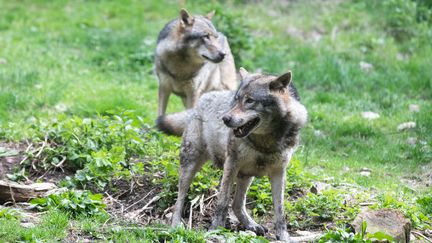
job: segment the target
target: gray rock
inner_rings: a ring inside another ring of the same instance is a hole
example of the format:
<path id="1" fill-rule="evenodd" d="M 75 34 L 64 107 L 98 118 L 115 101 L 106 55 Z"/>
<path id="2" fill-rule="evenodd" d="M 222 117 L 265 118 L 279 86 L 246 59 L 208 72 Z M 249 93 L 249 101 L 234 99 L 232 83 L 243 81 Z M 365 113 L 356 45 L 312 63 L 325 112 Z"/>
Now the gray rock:
<path id="1" fill-rule="evenodd" d="M 411 225 L 409 220 L 405 218 L 405 217 L 401 211 L 394 209 L 380 209 L 376 210 L 367 210 L 360 213 L 355 219 L 352 224 L 352 225 L 356 232 L 361 232 L 362 224 L 366 220 L 367 226 L 366 232 L 373 234 L 377 232 L 382 232 L 389 235 L 393 237 L 396 242 L 409 242 L 410 238 L 410 233 Z"/>

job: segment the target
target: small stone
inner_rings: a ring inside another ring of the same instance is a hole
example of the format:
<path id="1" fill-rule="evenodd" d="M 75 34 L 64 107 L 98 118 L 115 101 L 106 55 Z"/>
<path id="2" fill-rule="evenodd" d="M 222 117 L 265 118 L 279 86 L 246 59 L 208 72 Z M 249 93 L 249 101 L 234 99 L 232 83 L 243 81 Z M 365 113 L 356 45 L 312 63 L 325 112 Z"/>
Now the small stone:
<path id="1" fill-rule="evenodd" d="M 323 181 L 325 182 L 329 182 L 334 181 L 334 177 L 326 177 L 328 178 L 324 178 Z"/>
<path id="2" fill-rule="evenodd" d="M 320 182 L 314 182 L 313 186 L 310 189 L 311 192 L 315 194 L 320 194 L 324 191 L 330 188 L 330 185 L 326 183 Z"/>
<path id="3" fill-rule="evenodd" d="M 379 118 L 380 117 L 378 113 L 373 112 L 369 111 L 364 111 L 366 112 L 362 112 L 361 114 L 364 119 L 370 120 L 374 120 Z"/>
<path id="4" fill-rule="evenodd" d="M 314 130 L 313 132 L 316 137 L 324 137 L 325 136 L 323 132 L 320 130 Z"/>
<path id="5" fill-rule="evenodd" d="M 360 170 L 360 175 L 368 177 L 371 175 L 372 171 L 371 169 L 365 167 Z"/>
<path id="6" fill-rule="evenodd" d="M 371 172 L 365 171 L 361 171 L 360 174 L 362 176 L 369 177 L 371 174 Z"/>
<path id="7" fill-rule="evenodd" d="M 25 228 L 34 228 L 35 226 L 35 224 L 30 222 L 23 222 L 25 223 L 20 223 L 21 226 Z"/>
<path id="8" fill-rule="evenodd" d="M 7 60 L 3 58 L 0 58 L 0 65 L 4 65 L 7 64 Z"/>
<path id="9" fill-rule="evenodd" d="M 420 109 L 419 105 L 414 104 L 410 104 L 409 107 L 409 111 L 412 112 L 419 112 L 420 110 Z"/>
<path id="10" fill-rule="evenodd" d="M 396 58 L 398 61 L 405 61 L 409 59 L 409 56 L 406 54 L 401 53 L 397 53 Z"/>
<path id="11" fill-rule="evenodd" d="M 363 221 L 365 221 L 367 225 L 366 232 L 372 234 L 378 232 L 382 232 L 394 238 L 395 242 L 409 242 L 411 225 L 409 220 L 407 220 L 401 211 L 394 209 L 381 209 L 377 210 L 367 210 L 359 213 L 353 222 L 352 225 L 356 232 L 361 232 Z"/>
<path id="12" fill-rule="evenodd" d="M 409 129 L 414 128 L 416 127 L 416 123 L 411 121 L 412 122 L 407 122 L 399 124 L 397 127 L 397 131 L 403 131 Z"/>
<path id="13" fill-rule="evenodd" d="M 164 216 L 168 219 L 171 219 L 173 214 L 174 213 L 169 212 L 171 213 L 168 213 Z"/>
<path id="14" fill-rule="evenodd" d="M 408 144 L 413 146 L 417 144 L 417 138 L 415 137 L 409 137 L 408 136 L 407 141 Z"/>
<path id="15" fill-rule="evenodd" d="M 248 230 L 244 231 L 243 230 L 243 234 L 253 236 L 251 237 L 256 237 L 257 236 L 255 232 Z"/>
<path id="16" fill-rule="evenodd" d="M 61 103 L 58 103 L 60 104 L 55 105 L 55 109 L 59 112 L 65 112 L 69 109 L 68 108 L 65 104 Z"/>
<path id="17" fill-rule="evenodd" d="M 365 62 L 361 61 L 359 64 L 361 69 L 366 72 L 368 72 L 372 71 L 374 67 L 373 66 L 372 64 Z"/>

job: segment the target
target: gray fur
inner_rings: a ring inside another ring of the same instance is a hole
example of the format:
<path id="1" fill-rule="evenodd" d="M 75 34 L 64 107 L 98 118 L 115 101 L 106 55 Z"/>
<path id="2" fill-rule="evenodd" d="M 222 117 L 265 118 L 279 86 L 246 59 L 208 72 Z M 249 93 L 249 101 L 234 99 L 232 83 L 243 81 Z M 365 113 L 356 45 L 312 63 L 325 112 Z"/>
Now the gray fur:
<path id="1" fill-rule="evenodd" d="M 287 83 L 278 92 L 270 89 L 271 84 L 278 78 L 274 76 L 262 75 L 257 78 L 242 81 L 250 83 L 241 86 L 237 92 L 229 91 L 210 92 L 202 96 L 192 112 L 184 132 L 180 155 L 180 175 L 178 199 L 175 205 L 172 221 L 173 226 L 181 224 L 181 213 L 190 184 L 195 174 L 207 160 L 220 161 L 223 157 L 223 162 L 218 164 L 224 169 L 218 196 L 218 204 L 213 218 L 212 227 L 224 226 L 227 213 L 231 189 L 235 179 L 237 180 L 236 192 L 232 206 L 235 214 L 241 223 L 248 229 L 252 230 L 261 235 L 268 231 L 264 227 L 256 223 L 248 214 L 245 207 L 245 197 L 250 184 L 255 176 L 269 176 L 271 182 L 275 217 L 276 237 L 281 240 L 288 241 L 289 237 L 287 232 L 283 209 L 283 204 L 286 168 L 298 144 L 300 129 L 305 125 L 307 118 L 307 112 L 305 108 L 292 94 Z M 247 98 L 257 96 L 263 96 L 274 101 L 264 105 L 257 101 L 253 106 Z M 251 131 L 245 128 L 249 122 L 254 121 L 258 116 L 259 121 Z M 250 132 L 246 134 L 233 132 L 237 129 Z M 171 119 L 169 122 L 183 124 L 185 122 Z"/>

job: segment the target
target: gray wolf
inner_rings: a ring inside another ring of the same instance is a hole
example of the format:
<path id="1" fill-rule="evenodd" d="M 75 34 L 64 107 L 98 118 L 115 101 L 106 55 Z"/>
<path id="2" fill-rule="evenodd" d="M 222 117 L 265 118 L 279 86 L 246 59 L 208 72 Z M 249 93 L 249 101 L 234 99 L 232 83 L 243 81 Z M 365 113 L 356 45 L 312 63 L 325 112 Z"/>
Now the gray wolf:
<path id="1" fill-rule="evenodd" d="M 172 220 L 172 226 L 180 224 L 182 210 L 189 187 L 194 176 L 208 159 L 212 160 L 217 167 L 223 169 L 223 174 L 218 195 L 218 201 L 211 228 L 224 226 L 233 182 L 236 180 L 236 190 L 232 206 L 234 213 L 244 227 L 261 235 L 267 232 L 266 228 L 256 223 L 247 212 L 245 205 L 247 191 L 254 177 L 266 176 L 270 178 L 275 216 L 276 235 L 278 239 L 288 241 L 289 237 L 286 227 L 283 204 L 286 170 L 292 156 L 298 144 L 300 130 L 305 124 L 307 120 L 307 109 L 300 103 L 298 94 L 291 81 L 291 71 L 279 76 L 259 74 L 249 74 L 244 68 L 240 69 L 241 84 L 237 91 L 220 91 L 210 92 L 202 96 L 194 109 L 171 115 L 162 116 L 158 118 L 157 127 L 166 133 L 179 135 L 184 130 L 180 152 L 180 172 L 178 196 L 174 209 Z"/>
<path id="2" fill-rule="evenodd" d="M 234 90 L 236 87 L 236 73 L 234 61 L 227 39 L 223 34 L 217 31 L 211 21 L 214 11 L 205 16 L 192 16 L 183 8 L 180 12 L 180 18 L 173 20 L 166 25 L 159 34 L 157 42 L 155 57 L 155 72 L 159 80 L 158 116 L 165 114 L 168 100 L 171 93 L 180 96 L 186 108 L 192 108 L 203 93 L 214 90 Z"/>

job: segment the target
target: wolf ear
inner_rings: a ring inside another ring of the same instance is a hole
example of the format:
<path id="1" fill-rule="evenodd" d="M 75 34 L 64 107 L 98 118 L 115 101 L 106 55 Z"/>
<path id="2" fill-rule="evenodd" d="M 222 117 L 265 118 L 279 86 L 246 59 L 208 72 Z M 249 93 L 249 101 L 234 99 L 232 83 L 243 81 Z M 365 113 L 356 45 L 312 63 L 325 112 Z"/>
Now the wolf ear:
<path id="1" fill-rule="evenodd" d="M 270 83 L 270 90 L 274 91 L 278 91 L 282 90 L 288 86 L 291 81 L 292 75 L 291 71 L 288 71 L 288 72 L 280 76 L 275 80 Z"/>
<path id="2" fill-rule="evenodd" d="M 205 17 L 209 20 L 210 20 L 214 17 L 215 13 L 215 10 L 212 10 L 212 11 L 208 13 Z"/>
<path id="3" fill-rule="evenodd" d="M 182 23 L 186 26 L 189 26 L 193 24 L 194 20 L 193 16 L 190 15 L 185 9 L 181 9 L 180 12 L 180 19 Z"/>
<path id="4" fill-rule="evenodd" d="M 241 67 L 239 69 L 240 78 L 243 79 L 245 79 L 249 74 L 247 70 L 245 68 Z"/>

